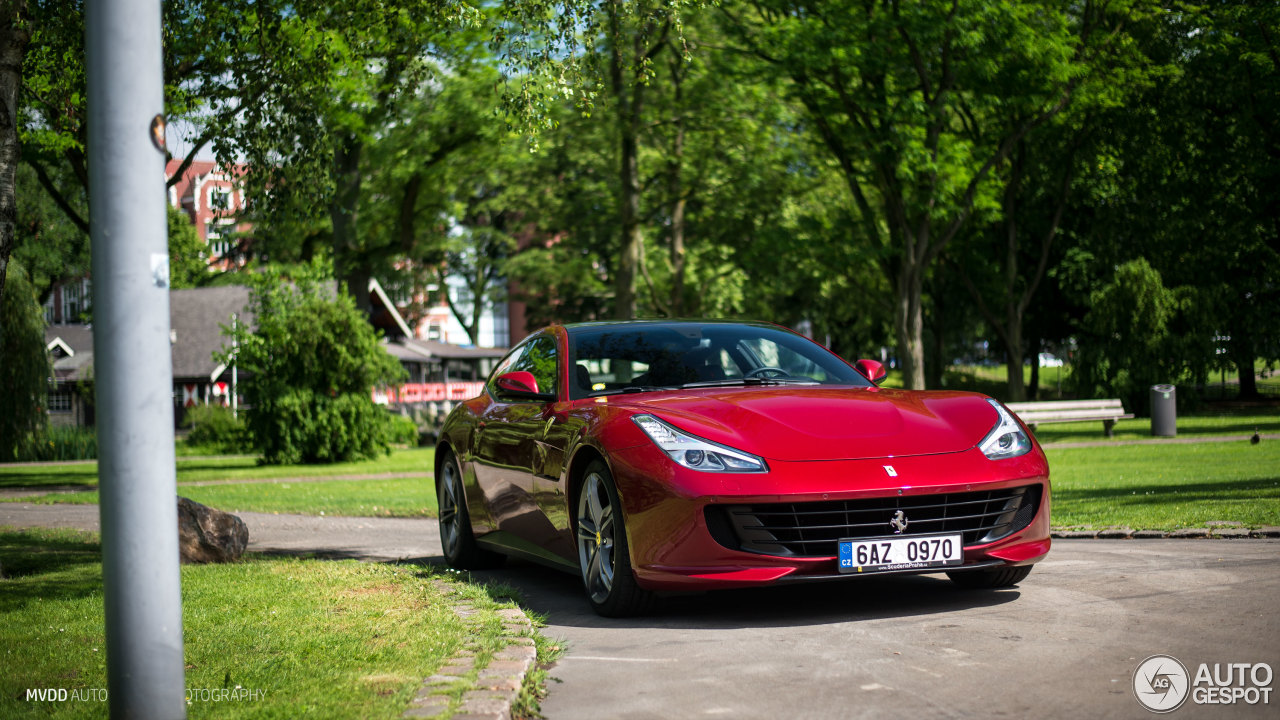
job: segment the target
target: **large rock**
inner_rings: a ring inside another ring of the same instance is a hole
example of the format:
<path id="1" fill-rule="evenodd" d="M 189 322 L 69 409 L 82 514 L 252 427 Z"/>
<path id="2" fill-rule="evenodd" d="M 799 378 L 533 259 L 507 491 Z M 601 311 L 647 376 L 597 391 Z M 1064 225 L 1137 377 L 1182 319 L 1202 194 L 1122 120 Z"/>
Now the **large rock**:
<path id="1" fill-rule="evenodd" d="M 240 558 L 248 544 L 248 526 L 237 516 L 205 506 L 183 497 L 178 497 L 178 524 L 181 559 L 182 563 L 215 563 L 234 562 Z"/>

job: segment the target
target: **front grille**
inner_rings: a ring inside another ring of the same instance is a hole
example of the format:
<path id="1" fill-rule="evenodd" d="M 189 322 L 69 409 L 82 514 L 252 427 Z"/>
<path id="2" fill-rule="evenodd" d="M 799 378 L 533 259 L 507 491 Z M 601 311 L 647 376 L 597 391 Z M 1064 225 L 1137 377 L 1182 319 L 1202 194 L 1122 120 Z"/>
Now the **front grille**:
<path id="1" fill-rule="evenodd" d="M 855 500 L 741 505 L 711 505 L 706 508 L 707 525 L 714 538 L 727 548 L 771 555 L 806 557 L 828 557 L 837 554 L 837 540 L 885 536 L 895 534 L 890 522 L 901 511 L 907 523 L 902 535 L 917 535 L 962 532 L 964 546 L 984 544 L 998 540 L 1026 527 L 1036 515 L 1040 499 L 1040 485 L 1020 487 L 986 491 L 887 497 Z"/>

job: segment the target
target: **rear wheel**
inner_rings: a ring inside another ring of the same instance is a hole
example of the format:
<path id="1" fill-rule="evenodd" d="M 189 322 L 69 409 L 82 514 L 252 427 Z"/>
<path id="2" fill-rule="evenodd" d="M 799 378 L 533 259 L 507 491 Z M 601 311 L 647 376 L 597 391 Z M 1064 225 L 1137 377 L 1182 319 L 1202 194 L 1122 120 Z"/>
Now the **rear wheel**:
<path id="1" fill-rule="evenodd" d="M 450 452 L 446 451 L 437 468 L 436 488 L 437 492 L 440 536 L 444 556 L 449 565 L 457 569 L 476 570 L 500 566 L 505 559 L 503 555 L 479 548 L 472 531 L 461 472 L 455 456 Z"/>
<path id="2" fill-rule="evenodd" d="M 1032 566 L 1021 566 L 1019 567 L 1009 567 L 986 570 L 947 572 L 948 576 L 952 581 L 965 588 L 980 589 L 996 589 L 1014 586 L 1027 577 L 1031 571 Z"/>
<path id="3" fill-rule="evenodd" d="M 592 607 L 598 614 L 608 617 L 624 617 L 642 613 L 653 607 L 655 595 L 639 587 L 635 580 L 630 563 L 624 515 L 610 473 L 604 463 L 597 459 L 587 467 L 578 497 L 576 518 L 576 535 L 580 568 L 587 596 Z"/>

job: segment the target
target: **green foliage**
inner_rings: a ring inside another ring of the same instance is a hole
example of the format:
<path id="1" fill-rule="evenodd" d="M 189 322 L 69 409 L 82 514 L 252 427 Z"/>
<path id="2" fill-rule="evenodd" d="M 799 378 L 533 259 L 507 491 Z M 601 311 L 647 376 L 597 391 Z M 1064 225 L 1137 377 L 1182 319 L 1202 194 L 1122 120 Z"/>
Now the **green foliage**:
<path id="1" fill-rule="evenodd" d="M 90 250 L 88 234 L 69 219 L 67 214 L 57 206 L 47 191 L 41 188 L 36 172 L 31 166 L 24 164 L 18 167 L 15 181 L 17 209 L 14 256 L 27 268 L 37 295 L 42 299 L 46 298 L 54 283 L 62 279 L 84 277 L 90 270 Z M 74 196 L 73 204 L 76 212 L 87 216 L 87 198 L 82 193 Z M 51 181 L 57 184 L 65 184 L 65 178 L 58 175 Z"/>
<path id="2" fill-rule="evenodd" d="M 417 447 L 419 440 L 418 424 L 410 418 L 399 414 L 391 414 L 388 436 L 390 443 L 412 447 Z"/>
<path id="3" fill-rule="evenodd" d="M 1184 378 L 1185 368 L 1176 349 L 1179 338 L 1171 332 L 1180 305 L 1177 294 L 1163 285 L 1160 273 L 1151 267 L 1145 259 L 1138 259 L 1117 267 L 1111 282 L 1090 295 L 1090 310 L 1082 322 L 1091 334 L 1082 344 L 1073 368 L 1073 378 L 1080 391 L 1090 397 L 1121 397 L 1130 411 L 1143 414 L 1147 411 L 1149 386 L 1160 383 L 1176 383 Z"/>
<path id="4" fill-rule="evenodd" d="M 1082 85 L 1110 83 L 1112 66 L 1129 40 L 1123 29 L 1139 13 L 1131 1 L 1074 8 L 1057 3 L 930 0 L 910 3 L 808 2 L 801 0 L 770 0 L 726 12 L 732 34 L 740 48 L 767 61 L 790 82 L 791 93 L 804 108 L 807 122 L 847 184 L 846 204 L 857 244 L 875 261 L 895 294 L 894 325 L 907 387 L 924 387 L 923 307 L 925 282 L 936 258 L 973 217 L 991 216 L 999 211 L 1000 174 L 1015 144 L 1066 108 Z"/>
<path id="5" fill-rule="evenodd" d="M 168 244 L 170 263 L 170 286 L 175 289 L 191 288 L 199 286 L 210 277 L 208 265 L 209 261 L 207 245 L 200 241 L 195 227 L 185 213 L 167 204 Z"/>
<path id="6" fill-rule="evenodd" d="M 26 462 L 60 461 L 67 460 L 91 460 L 97 458 L 97 437 L 95 428 L 49 425 L 30 440 L 32 441 L 21 449 L 16 460 Z"/>
<path id="7" fill-rule="evenodd" d="M 47 422 L 47 401 L 48 383 L 52 373 L 49 355 L 45 347 L 43 310 L 37 300 L 25 270 L 18 262 L 11 261 L 8 267 L 7 281 L 0 302 L 0 411 L 0 461 L 16 460 L 26 447 L 38 438 Z"/>
<path id="8" fill-rule="evenodd" d="M 257 324 L 257 329 L 237 328 L 239 369 L 249 375 L 245 383 L 246 395 L 253 400 L 245 415 L 255 445 L 265 463 L 330 463 L 374 456 L 388 451 L 388 413 L 372 402 L 373 386 L 403 381 L 403 367 L 381 347 L 373 329 L 345 292 L 334 292 L 334 284 L 319 267 L 311 267 L 289 277 L 277 269 L 269 269 L 251 279 L 251 305 Z"/>
<path id="9" fill-rule="evenodd" d="M 253 445 L 244 422 L 237 417 L 230 408 L 219 405 L 196 405 L 186 411 L 185 423 L 190 425 L 191 429 L 186 438 L 187 445 L 203 447 L 218 453 L 239 453 L 249 451 Z"/>

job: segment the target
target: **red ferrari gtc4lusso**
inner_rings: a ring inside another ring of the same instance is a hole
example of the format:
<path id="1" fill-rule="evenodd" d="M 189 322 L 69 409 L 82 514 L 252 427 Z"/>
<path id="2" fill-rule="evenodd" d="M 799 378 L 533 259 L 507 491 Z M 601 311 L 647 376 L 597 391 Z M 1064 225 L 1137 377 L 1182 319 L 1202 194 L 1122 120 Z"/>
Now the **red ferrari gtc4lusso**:
<path id="1" fill-rule="evenodd" d="M 950 391 L 907 391 L 876 387 L 885 372 L 879 362 L 864 359 L 853 365 L 799 334 L 770 324 L 706 321 L 639 321 L 552 326 L 535 333 L 511 350 L 491 374 L 481 395 L 454 408 L 442 429 L 435 465 L 442 545 L 449 564 L 475 570 L 514 554 L 579 573 L 593 609 L 615 617 L 645 611 L 657 592 L 739 587 L 895 573 L 945 572 L 960 585 L 995 589 L 1020 582 L 1049 549 L 1050 478 L 1046 458 L 1027 428 L 999 402 L 980 394 Z"/>

